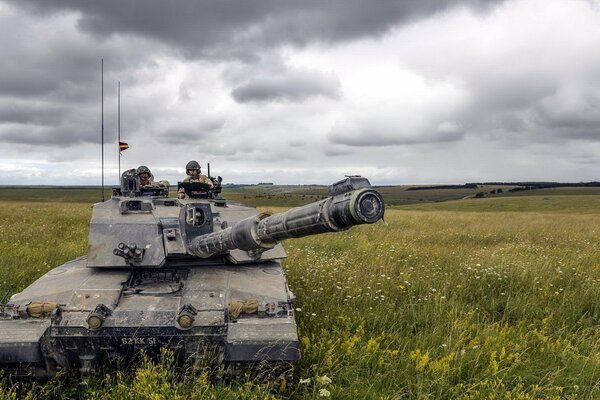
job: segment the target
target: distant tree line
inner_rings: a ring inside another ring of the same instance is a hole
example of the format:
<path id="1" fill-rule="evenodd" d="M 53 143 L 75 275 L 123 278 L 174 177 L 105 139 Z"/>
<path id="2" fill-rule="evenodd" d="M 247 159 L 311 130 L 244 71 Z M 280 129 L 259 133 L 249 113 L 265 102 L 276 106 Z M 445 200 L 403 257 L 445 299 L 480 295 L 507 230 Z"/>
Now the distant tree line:
<path id="1" fill-rule="evenodd" d="M 510 192 L 515 192 L 528 190 L 552 188 L 563 187 L 600 187 L 600 182 L 596 181 L 590 182 L 569 183 L 551 182 L 490 182 L 468 183 L 461 185 L 443 185 L 421 186 L 416 186 L 407 188 L 406 191 L 421 190 L 450 189 L 476 189 L 482 186 L 513 186 L 513 188 L 507 190 Z"/>
<path id="2" fill-rule="evenodd" d="M 485 185 L 489 186 L 491 185 L 504 186 L 527 187 L 530 189 L 520 189 L 523 190 L 540 189 L 560 187 L 600 187 L 600 182 L 596 181 L 590 182 L 567 183 L 553 182 L 493 182 L 473 183 L 469 183 L 466 185 Z"/>
<path id="3" fill-rule="evenodd" d="M 424 190 L 447 189 L 474 189 L 478 188 L 478 184 L 472 183 L 466 183 L 468 184 L 460 185 L 444 185 L 424 186 L 420 186 L 410 187 L 406 189 L 407 191 L 416 190 Z"/>

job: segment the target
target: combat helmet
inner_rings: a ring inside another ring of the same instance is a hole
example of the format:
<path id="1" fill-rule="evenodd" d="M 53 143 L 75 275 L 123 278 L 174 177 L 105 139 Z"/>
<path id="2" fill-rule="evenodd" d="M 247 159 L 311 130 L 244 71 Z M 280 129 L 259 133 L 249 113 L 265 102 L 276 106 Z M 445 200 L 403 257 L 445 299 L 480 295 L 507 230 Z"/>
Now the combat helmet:
<path id="1" fill-rule="evenodd" d="M 142 173 L 149 173 L 147 174 L 151 175 L 151 171 L 150 170 L 147 166 L 142 165 L 138 167 L 136 171 L 138 175 Z"/>
<path id="2" fill-rule="evenodd" d="M 195 169 L 199 171 L 201 169 L 199 164 L 197 161 L 193 160 L 191 161 L 189 161 L 186 166 L 186 171 L 189 170 L 193 170 Z"/>

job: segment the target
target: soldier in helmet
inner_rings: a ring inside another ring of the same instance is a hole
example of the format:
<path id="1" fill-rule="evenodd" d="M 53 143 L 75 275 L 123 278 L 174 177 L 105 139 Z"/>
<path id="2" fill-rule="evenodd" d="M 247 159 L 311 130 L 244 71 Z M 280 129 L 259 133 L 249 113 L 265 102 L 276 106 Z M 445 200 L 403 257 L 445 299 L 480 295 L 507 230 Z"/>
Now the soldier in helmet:
<path id="1" fill-rule="evenodd" d="M 186 172 L 188 176 L 182 182 L 197 182 L 204 183 L 208 185 L 212 188 L 214 185 L 211 179 L 205 175 L 200 174 L 200 166 L 197 161 L 191 160 L 193 161 L 188 162 L 186 166 Z M 178 198 L 183 199 L 187 197 L 185 191 L 182 187 L 178 192 Z"/>
<path id="2" fill-rule="evenodd" d="M 150 170 L 147 166 L 142 165 L 138 167 L 136 171 L 140 180 L 140 186 L 144 187 L 145 186 L 165 186 L 165 185 L 162 181 L 157 183 L 153 181 L 153 176 Z"/>

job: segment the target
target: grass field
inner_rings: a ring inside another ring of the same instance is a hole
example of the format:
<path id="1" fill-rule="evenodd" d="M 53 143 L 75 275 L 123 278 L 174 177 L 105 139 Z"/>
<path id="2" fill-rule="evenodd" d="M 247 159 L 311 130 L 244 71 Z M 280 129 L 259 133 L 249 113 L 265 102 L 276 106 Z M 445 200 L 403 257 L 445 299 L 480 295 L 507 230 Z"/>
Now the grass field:
<path id="1" fill-rule="evenodd" d="M 244 381 L 226 383 L 208 380 L 206 374 L 183 375 L 172 372 L 168 359 L 161 364 L 145 363 L 129 374 L 112 373 L 91 382 L 85 391 L 67 379 L 40 386 L 13 388 L 5 381 L 2 396 L 55 396 L 105 399 L 220 398 L 285 398 L 386 399 L 423 398 L 584 399 L 600 397 L 600 195 L 537 196 L 507 197 L 397 206 L 386 212 L 386 223 L 359 227 L 346 232 L 284 242 L 289 258 L 284 262 L 291 288 L 298 297 L 296 313 L 303 355 L 296 368 L 297 380 L 291 390 L 281 395 Z M 67 203 L 60 201 L 0 201 L 0 290 L 12 292 L 20 290 L 50 268 L 85 253 L 91 204 L 85 202 Z M 271 211 L 282 211 L 264 198 L 241 195 Z"/>

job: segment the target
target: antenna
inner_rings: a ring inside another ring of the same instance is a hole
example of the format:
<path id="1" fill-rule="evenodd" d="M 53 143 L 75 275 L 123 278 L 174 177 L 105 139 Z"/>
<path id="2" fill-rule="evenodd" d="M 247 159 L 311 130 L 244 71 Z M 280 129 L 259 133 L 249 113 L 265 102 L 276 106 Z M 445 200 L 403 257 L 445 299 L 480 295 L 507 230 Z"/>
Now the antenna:
<path id="1" fill-rule="evenodd" d="M 210 163 L 207 163 L 207 174 L 209 175 L 207 175 L 210 179 Z"/>
<path id="2" fill-rule="evenodd" d="M 101 156 L 102 160 L 101 159 L 102 179 L 101 187 L 102 195 L 102 201 L 105 202 L 104 191 L 104 113 L 103 115 L 104 107 L 104 99 L 103 94 L 104 96 L 103 83 L 103 57 L 101 60 L 101 88 L 102 96 L 101 94 L 102 99 L 101 104 L 102 104 L 101 109 L 101 148 L 102 148 L 101 152 Z"/>
<path id="3" fill-rule="evenodd" d="M 118 181 L 120 181 L 120 175 L 121 177 L 120 168 L 121 149 L 120 145 L 121 141 L 120 130 L 120 80 L 118 83 L 118 141 L 117 145 L 118 151 Z"/>

